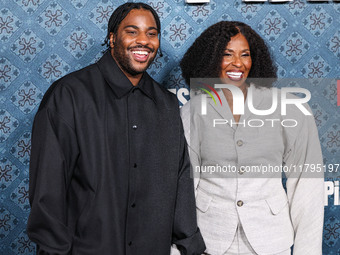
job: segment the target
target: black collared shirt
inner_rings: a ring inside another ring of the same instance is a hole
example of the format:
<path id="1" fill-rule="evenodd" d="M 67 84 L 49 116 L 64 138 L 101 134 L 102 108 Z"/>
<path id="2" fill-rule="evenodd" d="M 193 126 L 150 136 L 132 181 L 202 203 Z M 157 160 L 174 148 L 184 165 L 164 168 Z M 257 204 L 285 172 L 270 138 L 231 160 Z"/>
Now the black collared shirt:
<path id="1" fill-rule="evenodd" d="M 64 254 L 95 255 L 116 254 L 161 255 L 170 253 L 170 246 L 173 242 L 186 254 L 201 254 L 204 250 L 204 244 L 196 223 L 194 194 L 185 139 L 179 115 L 177 97 L 159 86 L 146 72 L 135 88 L 116 64 L 108 51 L 97 63 L 66 76 L 54 83 L 46 93 L 34 120 L 30 168 L 30 195 L 31 211 L 27 228 L 29 237 L 38 244 L 38 254 Z"/>

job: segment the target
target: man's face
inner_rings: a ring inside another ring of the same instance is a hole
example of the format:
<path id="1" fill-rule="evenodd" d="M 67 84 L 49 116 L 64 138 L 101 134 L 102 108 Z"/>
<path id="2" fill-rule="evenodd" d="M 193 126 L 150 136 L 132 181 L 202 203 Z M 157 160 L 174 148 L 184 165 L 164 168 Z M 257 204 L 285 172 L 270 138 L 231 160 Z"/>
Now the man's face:
<path id="1" fill-rule="evenodd" d="M 144 72 L 149 66 L 155 57 L 159 46 L 159 42 L 156 22 L 154 16 L 150 11 L 143 9 L 132 9 L 129 13 L 122 21 L 119 26 L 115 36 L 112 32 L 110 37 L 111 53 L 114 58 L 124 73 L 127 75 L 135 76 Z"/>

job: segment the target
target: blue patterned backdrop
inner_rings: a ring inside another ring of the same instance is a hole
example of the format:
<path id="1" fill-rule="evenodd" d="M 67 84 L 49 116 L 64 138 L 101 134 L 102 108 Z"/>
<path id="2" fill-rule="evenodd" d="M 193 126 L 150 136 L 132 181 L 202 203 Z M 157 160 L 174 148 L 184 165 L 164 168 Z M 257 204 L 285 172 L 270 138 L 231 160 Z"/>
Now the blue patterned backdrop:
<path id="1" fill-rule="evenodd" d="M 44 93 L 52 82 L 70 72 L 77 70 L 94 62 L 100 57 L 103 49 L 101 44 L 105 36 L 108 19 L 114 9 L 125 1 L 119 0 L 103 0 L 99 1 L 79 0 L 0 0 L 0 192 L 0 254 L 34 254 L 34 245 L 29 240 L 25 231 L 26 222 L 30 210 L 28 200 L 28 171 L 32 120 Z M 182 104 L 187 100 L 187 86 L 181 77 L 178 64 L 185 51 L 205 28 L 221 20 L 238 20 L 248 23 L 264 37 L 271 47 L 278 65 L 280 77 L 313 78 L 327 77 L 340 80 L 340 3 L 332 2 L 312 3 L 301 0 L 280 4 L 266 3 L 246 4 L 239 0 L 212 0 L 207 5 L 188 5 L 182 0 L 150 0 L 146 1 L 157 10 L 162 22 L 162 40 L 161 45 L 164 56 L 155 60 L 149 71 L 152 76 L 168 88 L 176 91 Z M 340 163 L 340 116 L 337 104 L 337 88 L 335 82 L 323 85 L 317 84 L 308 88 L 312 94 L 311 104 L 318 127 L 325 163 L 332 164 Z M 326 175 L 327 184 L 334 189 L 335 196 L 330 194 L 325 211 L 325 221 L 323 254 L 340 254 L 340 206 L 336 206 L 338 198 L 340 174 Z"/>

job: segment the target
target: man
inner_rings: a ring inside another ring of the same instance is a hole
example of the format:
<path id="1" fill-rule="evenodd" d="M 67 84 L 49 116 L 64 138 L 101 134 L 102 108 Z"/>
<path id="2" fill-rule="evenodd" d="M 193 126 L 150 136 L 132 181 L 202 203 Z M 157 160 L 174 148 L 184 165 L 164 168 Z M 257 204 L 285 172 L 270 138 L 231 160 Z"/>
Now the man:
<path id="1" fill-rule="evenodd" d="M 37 254 L 73 254 L 90 255 L 121 254 L 156 255 L 169 254 L 171 244 L 176 244 L 182 254 L 201 254 L 205 248 L 203 240 L 197 227 L 196 220 L 193 184 L 190 176 L 188 155 L 176 97 L 158 85 L 145 71 L 156 56 L 159 46 L 160 23 L 157 13 L 149 6 L 142 3 L 126 3 L 115 10 L 110 19 L 106 41 L 110 48 L 97 63 L 66 76 L 53 84 L 42 101 L 34 122 L 32 138 L 32 148 L 30 168 L 30 202 L 32 207 L 27 229 L 30 239 L 37 243 Z"/>

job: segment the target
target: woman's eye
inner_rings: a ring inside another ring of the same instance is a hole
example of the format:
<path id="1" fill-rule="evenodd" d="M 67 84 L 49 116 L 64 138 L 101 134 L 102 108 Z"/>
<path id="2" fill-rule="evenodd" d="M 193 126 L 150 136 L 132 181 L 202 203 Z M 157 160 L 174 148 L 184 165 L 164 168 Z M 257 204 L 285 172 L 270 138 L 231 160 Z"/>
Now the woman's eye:
<path id="1" fill-rule="evenodd" d="M 222 55 L 227 56 L 231 56 L 231 54 L 229 53 L 225 53 Z"/>
<path id="2" fill-rule="evenodd" d="M 128 34 L 135 34 L 137 32 L 133 31 L 127 31 Z"/>

